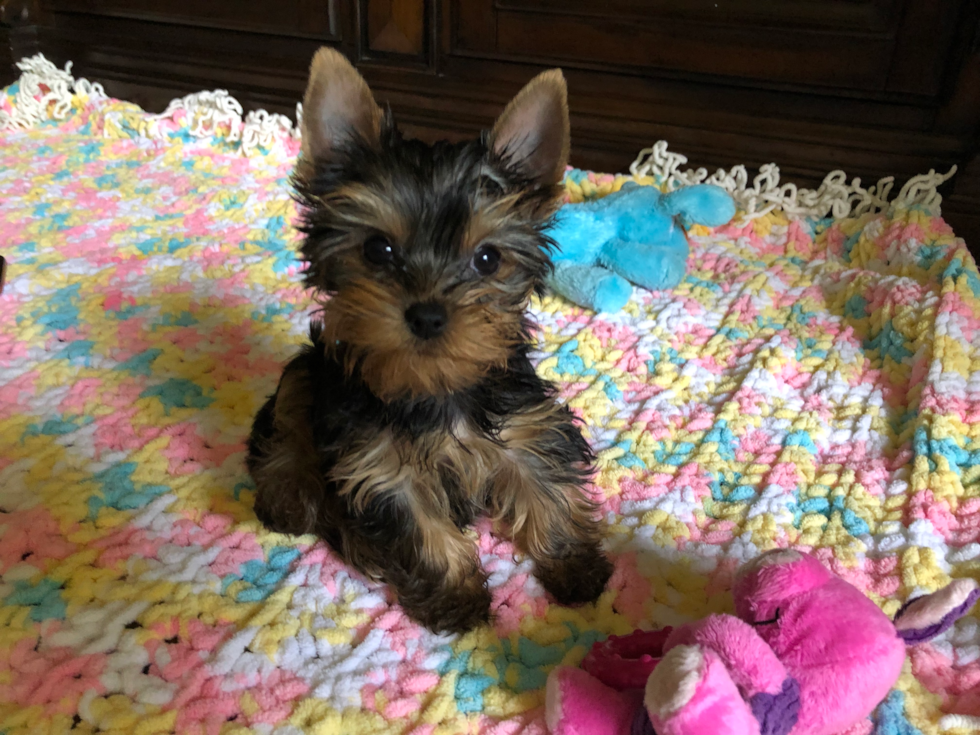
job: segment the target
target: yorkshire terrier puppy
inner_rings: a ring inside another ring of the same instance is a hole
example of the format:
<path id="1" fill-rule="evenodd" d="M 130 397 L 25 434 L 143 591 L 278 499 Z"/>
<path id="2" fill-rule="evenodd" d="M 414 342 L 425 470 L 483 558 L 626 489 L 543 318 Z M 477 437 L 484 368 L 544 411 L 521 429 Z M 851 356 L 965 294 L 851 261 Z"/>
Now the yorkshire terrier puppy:
<path id="1" fill-rule="evenodd" d="M 602 552 L 595 509 L 583 488 L 594 458 L 570 411 L 556 401 L 554 388 L 537 375 L 528 358 L 530 333 L 524 310 L 550 267 L 545 227 L 558 204 L 569 148 L 569 128 L 565 81 L 559 69 L 540 74 L 511 101 L 489 134 L 469 143 L 428 145 L 401 137 L 389 111 L 380 110 L 363 78 L 338 52 L 322 48 L 313 61 L 302 115 L 302 151 L 293 180 L 303 210 L 301 255 L 308 264 L 305 282 L 323 296 L 323 324 L 312 327 L 311 342 L 285 368 L 276 392 L 258 412 L 249 442 L 248 466 L 257 486 L 255 512 L 268 529 L 291 534 L 317 533 L 361 572 L 390 584 L 408 615 L 435 631 L 462 632 L 489 620 L 491 598 L 475 544 L 463 532 L 478 513 L 489 513 L 535 563 L 536 576 L 560 604 L 594 602 L 610 577 L 611 565 Z"/>

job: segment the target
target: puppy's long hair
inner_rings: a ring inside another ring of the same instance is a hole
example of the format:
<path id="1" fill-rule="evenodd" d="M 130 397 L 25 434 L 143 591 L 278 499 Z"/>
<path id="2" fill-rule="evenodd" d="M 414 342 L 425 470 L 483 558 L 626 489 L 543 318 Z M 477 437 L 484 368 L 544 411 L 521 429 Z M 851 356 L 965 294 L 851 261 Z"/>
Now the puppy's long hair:
<path id="1" fill-rule="evenodd" d="M 547 222 L 558 204 L 569 145 L 565 83 L 559 70 L 541 73 L 508 105 L 491 132 L 469 143 L 428 145 L 401 137 L 391 114 L 378 108 L 365 82 L 340 54 L 324 48 L 315 57 L 303 109 L 303 149 L 293 180 L 303 210 L 301 255 L 309 264 L 304 278 L 323 301 L 323 324 L 313 328 L 310 345 L 286 367 L 277 392 L 258 414 L 250 442 L 249 465 L 257 484 L 256 511 L 269 527 L 294 533 L 317 532 L 359 569 L 390 582 L 407 612 L 433 629 L 464 630 L 488 618 L 489 597 L 473 544 L 461 531 L 478 512 L 489 511 L 536 562 L 538 577 L 561 602 L 594 600 L 609 576 L 610 565 L 599 549 L 594 509 L 582 489 L 593 457 L 568 411 L 555 400 L 553 389 L 536 375 L 528 359 L 527 303 L 550 268 Z"/>

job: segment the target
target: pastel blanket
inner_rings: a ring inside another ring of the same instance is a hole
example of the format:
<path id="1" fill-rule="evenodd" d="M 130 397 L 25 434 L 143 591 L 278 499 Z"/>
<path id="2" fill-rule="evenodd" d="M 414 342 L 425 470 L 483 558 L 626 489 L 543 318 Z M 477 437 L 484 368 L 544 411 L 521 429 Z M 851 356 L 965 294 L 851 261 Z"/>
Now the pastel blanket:
<path id="1" fill-rule="evenodd" d="M 688 276 L 673 293 L 637 290 L 624 312 L 597 317 L 550 296 L 532 304 L 539 328 L 537 365 L 581 417 L 599 458 L 595 482 L 617 571 L 598 605 L 572 610 L 549 604 L 525 561 L 483 524 L 476 528 L 494 599 L 495 625 L 460 637 L 436 637 L 409 621 L 382 586 L 365 581 L 316 538 L 268 534 L 256 520 L 242 446 L 253 416 L 307 329 L 312 302 L 300 284 L 288 176 L 299 144 L 284 117 L 241 114 L 221 93 L 179 101 L 160 117 L 102 95 L 98 85 L 28 75 L 0 95 L 0 247 L 10 265 L 0 303 L 0 732 L 10 735 L 73 733 L 343 735 L 374 733 L 544 735 L 543 685 L 552 666 L 580 661 L 590 644 L 603 637 L 731 609 L 732 570 L 761 550 L 789 545 L 810 551 L 892 614 L 908 598 L 962 576 L 980 577 L 980 277 L 972 257 L 932 207 L 909 206 L 843 219 L 791 219 L 780 210 L 714 230 L 694 229 Z M 970 732 L 980 718 L 980 629 L 976 611 L 936 641 L 914 648 L 898 685 L 859 733 Z M 570 200 L 607 194 L 628 178 L 571 171 L 566 182 Z"/>

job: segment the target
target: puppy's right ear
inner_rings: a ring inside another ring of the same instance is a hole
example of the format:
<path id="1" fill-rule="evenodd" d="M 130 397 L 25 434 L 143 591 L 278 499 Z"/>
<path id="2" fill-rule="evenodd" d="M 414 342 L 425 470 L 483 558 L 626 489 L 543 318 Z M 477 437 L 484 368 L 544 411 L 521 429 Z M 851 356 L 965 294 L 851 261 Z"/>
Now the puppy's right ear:
<path id="1" fill-rule="evenodd" d="M 527 84 L 509 104 L 494 125 L 490 136 L 491 148 L 494 154 L 512 164 L 535 185 L 554 186 L 562 180 L 569 155 L 570 140 L 566 82 L 560 69 L 553 69 L 540 74 Z"/>
<path id="2" fill-rule="evenodd" d="M 382 114 L 366 82 L 344 56 L 332 48 L 324 47 L 317 52 L 311 64 L 310 75 L 303 103 L 302 126 L 302 156 L 309 163 L 316 161 L 329 162 L 335 160 L 345 144 L 361 142 L 375 147 L 379 143 Z"/>

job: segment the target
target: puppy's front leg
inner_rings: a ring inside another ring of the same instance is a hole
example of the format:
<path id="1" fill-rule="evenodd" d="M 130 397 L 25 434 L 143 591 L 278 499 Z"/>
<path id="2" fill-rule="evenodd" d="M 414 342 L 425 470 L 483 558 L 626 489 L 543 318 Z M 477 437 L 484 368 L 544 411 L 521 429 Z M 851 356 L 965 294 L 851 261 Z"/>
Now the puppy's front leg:
<path id="1" fill-rule="evenodd" d="M 347 508 L 338 529 L 343 537 L 342 554 L 354 565 L 381 578 L 391 586 L 408 615 L 431 630 L 445 632 L 465 632 L 488 621 L 491 598 L 474 542 L 466 537 L 453 521 L 448 496 L 436 472 L 416 467 L 403 459 L 409 452 L 386 431 L 355 447 L 337 466 L 335 478 L 341 486 L 341 496 Z"/>
<path id="2" fill-rule="evenodd" d="M 491 598 L 487 585 L 486 574 L 480 565 L 475 544 L 462 533 L 448 517 L 416 508 L 404 514 L 399 550 L 384 567 L 383 576 L 396 592 L 400 603 L 408 615 L 433 631 L 462 633 L 488 622 Z"/>
<path id="3" fill-rule="evenodd" d="M 584 492 L 583 486 L 592 454 L 567 409 L 543 403 L 538 409 L 512 418 L 502 434 L 506 447 L 493 483 L 492 502 L 497 518 L 509 526 L 516 547 L 530 556 L 535 562 L 535 575 L 559 603 L 569 605 L 596 601 L 612 573 L 612 565 L 602 551 L 600 526 L 595 517 L 597 509 Z"/>
<path id="4" fill-rule="evenodd" d="M 300 535 L 313 532 L 321 515 L 325 489 L 318 452 L 313 438 L 312 419 L 313 405 L 309 355 L 304 353 L 294 359 L 286 366 L 275 394 L 268 399 L 255 418 L 248 442 L 247 466 L 256 484 L 255 512 L 259 520 L 271 531 Z"/>
<path id="5" fill-rule="evenodd" d="M 594 602 L 603 591 L 612 571 L 612 565 L 602 551 L 597 522 L 592 518 L 593 510 L 579 487 L 575 485 L 550 484 L 547 480 L 541 481 L 527 475 L 521 475 L 513 487 L 521 487 L 520 495 L 514 498 L 513 513 L 509 515 L 515 547 L 531 556 L 535 563 L 535 575 L 560 604 L 569 605 Z"/>

